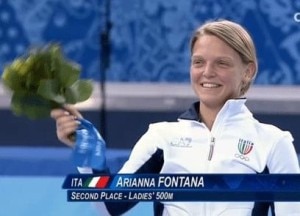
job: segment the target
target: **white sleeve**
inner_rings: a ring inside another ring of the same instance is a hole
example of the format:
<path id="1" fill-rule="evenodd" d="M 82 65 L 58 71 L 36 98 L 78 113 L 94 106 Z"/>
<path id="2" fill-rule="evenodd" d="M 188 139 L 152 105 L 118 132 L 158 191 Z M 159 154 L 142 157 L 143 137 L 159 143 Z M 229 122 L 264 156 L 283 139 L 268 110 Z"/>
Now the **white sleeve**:
<path id="1" fill-rule="evenodd" d="M 132 150 L 129 158 L 123 166 L 119 172 L 120 173 L 134 173 L 142 167 L 146 167 L 144 165 L 148 163 L 147 168 L 143 169 L 142 173 L 153 173 L 152 169 L 161 166 L 160 161 L 156 160 L 152 160 L 154 155 L 156 155 L 161 149 L 162 143 L 164 143 L 164 139 L 163 138 L 157 129 L 162 127 L 164 123 L 157 123 L 155 124 L 150 124 L 148 129 L 146 133 L 141 137 L 135 145 Z"/>
<path id="2" fill-rule="evenodd" d="M 300 169 L 298 159 L 293 142 L 293 138 L 289 132 L 284 132 L 284 134 L 273 146 L 270 152 L 270 156 L 267 162 L 268 170 L 269 168 L 270 173 L 300 173 Z"/>
<path id="3" fill-rule="evenodd" d="M 274 145 L 267 165 L 269 169 L 270 173 L 300 173 L 299 163 L 295 149 L 293 143 L 293 139 L 289 132 L 285 132 L 285 136 L 284 136 Z M 300 215 L 300 202 L 275 202 L 275 210 L 276 216 L 293 216 Z"/>

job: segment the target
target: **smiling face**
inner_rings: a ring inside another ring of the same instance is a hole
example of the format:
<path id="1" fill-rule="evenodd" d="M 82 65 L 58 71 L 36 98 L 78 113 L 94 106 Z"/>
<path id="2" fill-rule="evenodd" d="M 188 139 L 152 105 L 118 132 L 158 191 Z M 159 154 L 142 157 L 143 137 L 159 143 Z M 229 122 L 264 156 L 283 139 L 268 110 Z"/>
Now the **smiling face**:
<path id="1" fill-rule="evenodd" d="M 220 109 L 228 99 L 237 98 L 241 96 L 241 90 L 244 84 L 252 78 L 251 70 L 253 72 L 250 64 L 245 64 L 238 53 L 226 43 L 217 37 L 209 34 L 204 34 L 198 38 L 193 47 L 192 52 L 191 66 L 190 69 L 192 86 L 202 105 L 214 109 Z"/>

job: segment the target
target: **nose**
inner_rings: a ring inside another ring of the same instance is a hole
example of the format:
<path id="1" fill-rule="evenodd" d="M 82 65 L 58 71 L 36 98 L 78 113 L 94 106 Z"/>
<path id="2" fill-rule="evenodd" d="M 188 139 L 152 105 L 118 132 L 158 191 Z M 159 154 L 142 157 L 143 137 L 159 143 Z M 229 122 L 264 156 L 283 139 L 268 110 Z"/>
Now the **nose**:
<path id="1" fill-rule="evenodd" d="M 207 62 L 203 68 L 203 76 L 206 77 L 214 77 L 216 74 L 214 68 L 212 64 Z"/>

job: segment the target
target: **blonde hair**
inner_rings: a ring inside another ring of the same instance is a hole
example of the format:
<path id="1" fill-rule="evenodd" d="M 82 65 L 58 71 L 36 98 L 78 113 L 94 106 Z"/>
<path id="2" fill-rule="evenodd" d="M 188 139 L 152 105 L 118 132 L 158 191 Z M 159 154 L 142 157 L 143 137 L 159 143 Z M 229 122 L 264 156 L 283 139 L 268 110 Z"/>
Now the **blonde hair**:
<path id="1" fill-rule="evenodd" d="M 213 35 L 217 37 L 226 43 L 238 53 L 241 58 L 243 63 L 247 64 L 250 63 L 254 63 L 255 69 L 254 75 L 251 80 L 247 84 L 246 82 L 241 90 L 241 95 L 245 94 L 249 89 L 251 84 L 255 78 L 258 68 L 258 66 L 256 54 L 256 50 L 252 39 L 247 30 L 240 25 L 234 22 L 226 20 L 218 20 L 216 21 L 210 21 L 205 23 L 196 30 L 191 39 L 190 48 L 191 53 L 193 53 L 193 49 L 196 42 L 201 36 L 206 35 Z"/>

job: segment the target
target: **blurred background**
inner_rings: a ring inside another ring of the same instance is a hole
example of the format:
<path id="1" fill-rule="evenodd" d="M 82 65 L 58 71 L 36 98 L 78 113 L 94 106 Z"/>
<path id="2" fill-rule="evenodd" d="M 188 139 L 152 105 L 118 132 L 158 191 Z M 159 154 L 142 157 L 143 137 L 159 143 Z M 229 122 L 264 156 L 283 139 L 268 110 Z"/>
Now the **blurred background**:
<path id="1" fill-rule="evenodd" d="M 300 133 L 299 129 L 300 115 L 300 1 L 288 0 L 252 0 L 246 1 L 232 0 L 67 0 L 0 0 L 0 75 L 4 67 L 32 47 L 52 42 L 60 43 L 66 56 L 82 65 L 82 78 L 93 79 L 94 89 L 92 97 L 87 101 L 77 105 L 87 119 L 93 122 L 107 142 L 109 163 L 112 171 L 116 172 L 128 156 L 130 150 L 137 140 L 147 129 L 149 123 L 160 121 L 172 121 L 196 99 L 190 87 L 189 78 L 189 64 L 190 60 L 189 45 L 190 36 L 196 27 L 210 19 L 226 18 L 242 24 L 248 29 L 256 45 L 259 64 L 259 71 L 254 84 L 248 95 L 248 106 L 260 121 L 277 125 L 281 129 L 291 131 L 295 139 L 295 148 L 300 154 Z M 0 166 L 0 191 L 1 215 L 96 215 L 95 211 L 89 203 L 67 203 L 66 192 L 61 188 L 65 175 L 77 172 L 70 158 L 71 151 L 56 139 L 54 120 L 48 119 L 33 121 L 13 115 L 10 110 L 10 94 L 0 83 Z M 126 215 L 152 215 L 151 203 L 142 203 Z"/>

